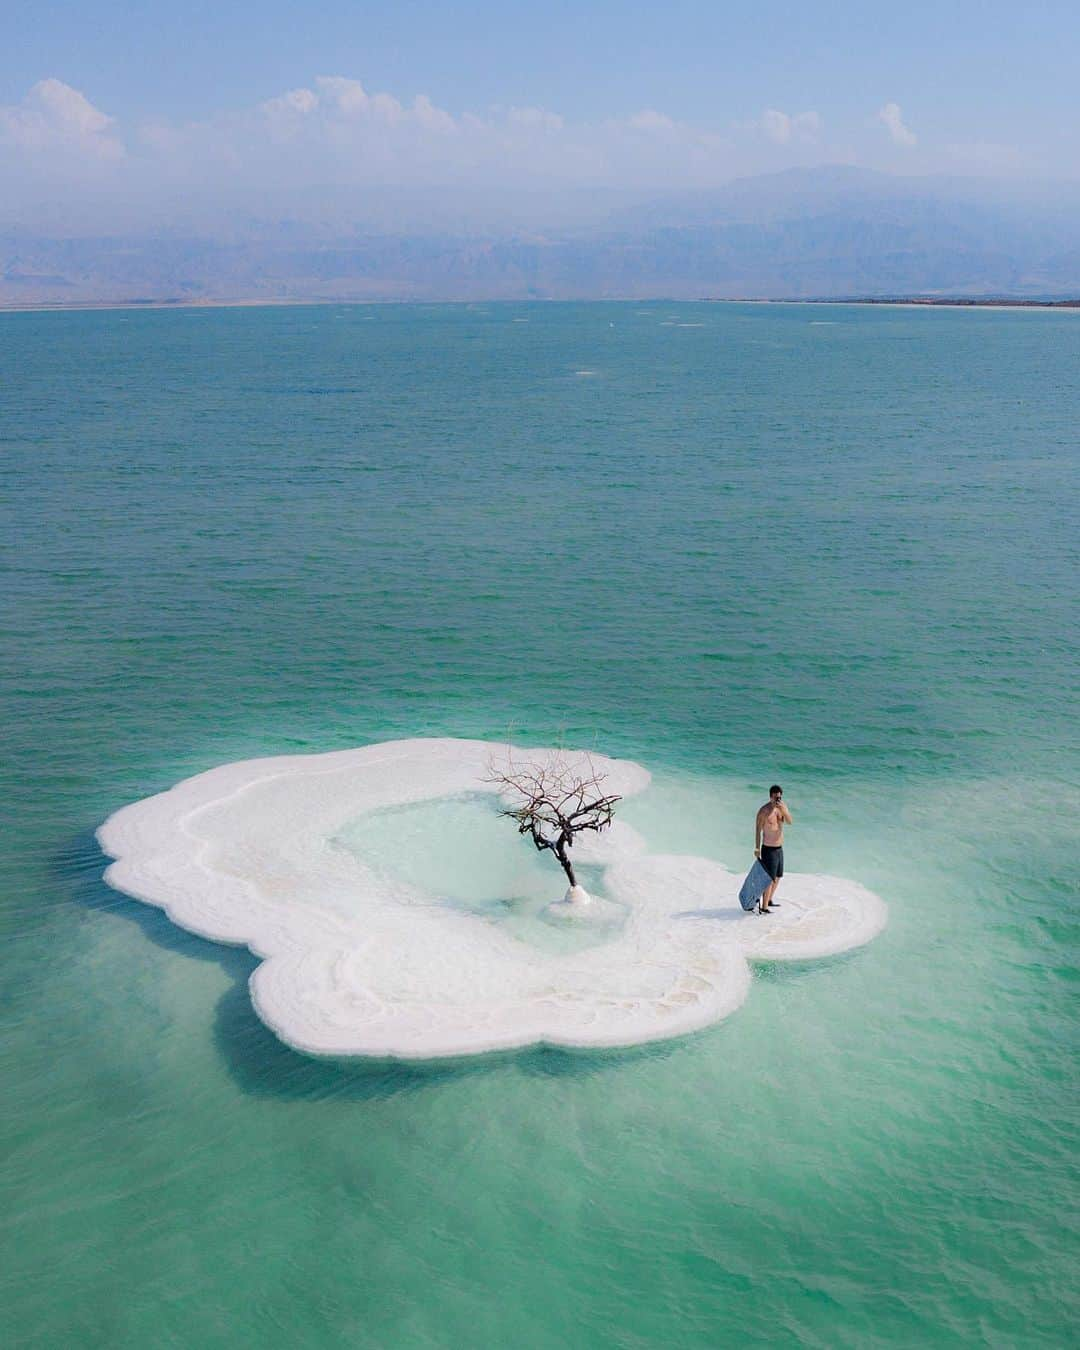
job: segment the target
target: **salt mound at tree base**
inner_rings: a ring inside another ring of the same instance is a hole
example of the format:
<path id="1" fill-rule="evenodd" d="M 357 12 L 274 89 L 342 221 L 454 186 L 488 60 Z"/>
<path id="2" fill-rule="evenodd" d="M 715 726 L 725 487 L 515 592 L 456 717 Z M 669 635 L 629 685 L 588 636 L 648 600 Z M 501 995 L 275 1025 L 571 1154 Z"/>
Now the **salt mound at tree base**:
<path id="1" fill-rule="evenodd" d="M 626 920 L 606 941 L 585 951 L 559 954 L 540 951 L 498 927 L 379 874 L 335 841 L 346 825 L 377 809 L 497 789 L 484 781 L 502 746 L 474 741 L 420 738 L 319 755 L 268 758 L 225 765 L 116 812 L 98 831 L 99 844 L 114 860 L 104 875 L 111 887 L 161 908 L 180 926 L 215 941 L 246 945 L 262 961 L 249 982 L 257 1014 L 287 1044 L 312 1054 L 422 1060 L 547 1044 L 584 1049 L 640 1044 L 698 1031 L 735 1011 L 750 989 L 750 959 L 787 960 L 825 956 L 866 943 L 885 925 L 883 901 L 849 880 L 792 875 L 785 879 L 781 912 L 766 919 L 743 914 L 736 896 L 741 879 L 706 858 L 647 856 L 643 839 L 622 822 L 576 848 L 577 860 L 602 865 L 608 904 L 625 908 Z M 650 778 L 641 765 L 592 755 L 610 790 L 624 797 L 644 790 Z M 540 758 L 550 752 L 532 749 L 517 755 Z M 553 899 L 561 877 L 552 867 Z"/>

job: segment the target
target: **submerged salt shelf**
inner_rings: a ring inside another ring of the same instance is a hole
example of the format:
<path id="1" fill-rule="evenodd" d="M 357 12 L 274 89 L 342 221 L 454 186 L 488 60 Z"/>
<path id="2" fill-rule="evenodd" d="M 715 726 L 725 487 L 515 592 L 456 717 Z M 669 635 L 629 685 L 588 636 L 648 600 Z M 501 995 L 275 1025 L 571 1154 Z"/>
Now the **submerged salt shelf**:
<path id="1" fill-rule="evenodd" d="M 569 951 L 544 949 L 477 912 L 447 902 L 410 876 L 394 876 L 348 845 L 368 816 L 387 809 L 487 793 L 497 807 L 497 787 L 484 781 L 505 747 L 476 741 L 414 739 L 325 754 L 268 758 L 225 765 L 116 812 L 97 832 L 102 848 L 115 859 L 104 875 L 110 886 L 165 910 L 176 924 L 215 941 L 246 945 L 262 960 L 249 982 L 258 1016 L 285 1042 L 306 1053 L 424 1060 L 545 1044 L 578 1048 L 620 1047 L 683 1035 L 718 1021 L 740 1006 L 750 986 L 749 960 L 794 960 L 828 956 L 867 943 L 886 923 L 885 904 L 862 886 L 834 877 L 788 875 L 779 912 L 765 919 L 743 913 L 736 898 L 741 878 L 704 858 L 649 855 L 641 835 L 622 822 L 575 845 L 575 863 L 602 869 L 605 919 L 591 945 Z M 628 797 L 647 787 L 650 775 L 639 764 L 593 756 L 611 791 Z M 558 900 L 560 873 L 551 859 L 551 900 Z M 538 758 L 550 752 L 522 750 L 518 758 Z"/>

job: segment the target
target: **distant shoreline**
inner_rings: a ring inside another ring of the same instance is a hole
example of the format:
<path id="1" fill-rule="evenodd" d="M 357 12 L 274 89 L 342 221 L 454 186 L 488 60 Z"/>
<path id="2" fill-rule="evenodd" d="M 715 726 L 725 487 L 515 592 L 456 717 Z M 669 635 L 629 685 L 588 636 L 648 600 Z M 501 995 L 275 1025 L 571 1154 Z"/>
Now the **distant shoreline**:
<path id="1" fill-rule="evenodd" d="M 868 297 L 854 297 L 846 299 L 811 299 L 803 301 L 789 301 L 784 303 L 879 305 L 909 307 L 982 308 L 1005 309 L 1019 308 L 1050 309 L 1080 309 L 1080 298 L 1049 300 L 1001 297 L 993 298 L 965 298 L 961 297 L 941 298 L 907 297 L 888 298 Z"/>
<path id="2" fill-rule="evenodd" d="M 83 301 L 0 301 L 0 313 L 82 312 L 87 311 L 353 306 L 394 305 L 519 305 L 561 303 L 690 304 L 702 303 L 723 304 L 845 306 L 876 306 L 922 308 L 1065 311 L 1080 311 L 1080 297 L 1063 299 L 932 297 L 726 297 L 702 296 L 694 299 L 662 296 L 645 298 L 632 296 L 554 299 L 549 297 L 514 298 L 502 297 L 439 300 L 419 297 L 399 298 L 324 298 L 152 299 Z"/>
<path id="3" fill-rule="evenodd" d="M 0 312 L 69 312 L 119 310 L 198 309 L 348 305 L 369 305 L 387 303 L 422 303 L 409 300 L 390 302 L 382 300 L 282 299 L 264 298 L 197 300 L 164 298 L 152 300 L 56 301 L 16 302 L 0 301 Z M 446 303 L 482 303 L 469 301 Z"/>
<path id="4" fill-rule="evenodd" d="M 1006 309 L 1069 310 L 1080 311 L 1080 298 L 1049 300 L 1010 298 L 940 298 L 904 297 L 888 298 L 870 297 L 790 298 L 782 299 L 755 297 L 741 297 L 737 299 L 725 297 L 703 297 L 705 303 L 730 304 L 734 303 L 770 305 L 858 306 L 877 306 L 919 308 L 989 309 L 1000 310 Z"/>

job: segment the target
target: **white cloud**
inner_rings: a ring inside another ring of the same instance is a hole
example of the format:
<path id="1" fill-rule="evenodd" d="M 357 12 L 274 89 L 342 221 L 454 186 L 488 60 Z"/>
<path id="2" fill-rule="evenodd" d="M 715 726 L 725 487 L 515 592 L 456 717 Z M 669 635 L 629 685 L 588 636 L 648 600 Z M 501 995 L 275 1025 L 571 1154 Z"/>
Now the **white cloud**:
<path id="1" fill-rule="evenodd" d="M 648 105 L 627 115 L 573 123 L 551 109 L 526 104 L 451 113 L 422 92 L 407 102 L 344 75 L 321 75 L 237 113 L 223 113 L 180 124 L 154 119 L 122 131 L 79 92 L 57 81 L 43 81 L 18 107 L 0 110 L 0 156 L 11 213 L 30 220 L 38 203 L 72 213 L 120 228 L 158 222 L 216 223 L 246 217 L 375 224 L 382 227 L 516 223 L 539 226 L 599 218 L 625 201 L 669 190 L 707 190 L 758 167 L 760 124 L 724 130 L 682 122 Z M 794 161 L 816 137 L 821 123 L 816 113 L 771 114 Z M 117 161 L 110 175 L 86 168 L 111 156 Z"/>
<path id="2" fill-rule="evenodd" d="M 318 105 L 318 97 L 313 91 L 306 89 L 296 89 L 266 101 L 261 105 L 264 112 L 271 116 L 305 115 L 314 111 Z"/>
<path id="3" fill-rule="evenodd" d="M 677 124 L 669 117 L 652 109 L 644 109 L 627 119 L 626 125 L 636 130 L 653 131 L 667 131 L 674 130 Z"/>
<path id="4" fill-rule="evenodd" d="M 879 111 L 877 115 L 878 120 L 885 125 L 894 143 L 904 147 L 914 147 L 917 142 L 917 137 L 904 123 L 900 106 L 894 102 L 888 102 Z"/>
<path id="5" fill-rule="evenodd" d="M 508 114 L 509 120 L 522 126 L 538 127 L 550 131 L 561 131 L 565 125 L 564 120 L 560 115 L 552 113 L 544 109 L 535 107 L 510 107 Z M 481 119 L 471 118 L 472 125 L 482 125 Z"/>
<path id="6" fill-rule="evenodd" d="M 453 116 L 437 106 L 424 94 L 417 95 L 411 108 L 406 108 L 397 98 L 385 93 L 368 93 L 361 81 L 339 76 L 318 76 L 314 82 L 315 89 L 299 88 L 260 104 L 260 112 L 273 121 L 288 122 L 320 115 L 324 122 L 359 122 L 364 119 L 385 124 L 411 123 L 428 131 L 444 135 L 456 132 L 459 125 Z"/>
<path id="7" fill-rule="evenodd" d="M 324 106 L 332 108 L 339 113 L 346 116 L 362 114 L 368 110 L 371 100 L 360 81 L 336 76 L 319 76 L 315 81 L 318 91 L 318 99 Z"/>
<path id="8" fill-rule="evenodd" d="M 762 129 L 769 138 L 775 142 L 781 144 L 787 143 L 790 139 L 791 133 L 791 118 L 786 114 L 776 109 L 767 109 L 763 115 L 761 121 Z"/>
<path id="9" fill-rule="evenodd" d="M 412 111 L 412 115 L 419 124 L 427 130 L 441 134 L 454 133 L 457 129 L 457 125 L 454 119 L 450 114 L 434 105 L 426 95 L 421 94 L 415 98 Z"/>
<path id="10" fill-rule="evenodd" d="M 873 115 L 873 132 L 854 150 L 828 138 L 819 112 L 769 108 L 739 123 L 694 125 L 649 106 L 574 122 L 552 109 L 528 104 L 449 110 L 422 93 L 403 99 L 343 75 L 319 75 L 238 112 L 212 112 L 187 123 L 148 119 L 122 126 L 80 91 L 55 78 L 41 80 L 20 101 L 0 108 L 0 219 L 27 222 L 45 218 L 119 230 L 158 224 L 212 229 L 241 219 L 311 221 L 331 227 L 450 229 L 511 225 L 536 228 L 601 219 L 623 205 L 665 193 L 713 190 L 737 176 L 788 167 L 844 162 L 894 169 L 893 145 L 902 147 L 922 172 L 976 164 L 997 175 L 1019 175 L 1028 168 L 1017 150 L 992 145 L 924 147 L 905 123 L 900 106 L 889 102 Z"/>
<path id="11" fill-rule="evenodd" d="M 759 126 L 766 136 L 776 144 L 785 145 L 794 141 L 806 143 L 818 140 L 822 127 L 822 119 L 816 111 L 806 111 L 795 114 L 788 114 L 782 111 L 770 108 L 765 111 L 760 120 Z"/>
<path id="12" fill-rule="evenodd" d="M 36 83 L 19 105 L 0 106 L 0 141 L 19 150 L 41 153 L 52 150 L 73 151 L 102 159 L 117 159 L 124 154 L 123 144 L 112 134 L 113 119 L 98 109 L 79 91 L 54 77 Z"/>
<path id="13" fill-rule="evenodd" d="M 36 103 L 54 127 L 79 135 L 91 136 L 106 130 L 113 120 L 92 105 L 82 93 L 54 78 L 41 81 L 34 86 L 27 101 L 32 105 Z"/>

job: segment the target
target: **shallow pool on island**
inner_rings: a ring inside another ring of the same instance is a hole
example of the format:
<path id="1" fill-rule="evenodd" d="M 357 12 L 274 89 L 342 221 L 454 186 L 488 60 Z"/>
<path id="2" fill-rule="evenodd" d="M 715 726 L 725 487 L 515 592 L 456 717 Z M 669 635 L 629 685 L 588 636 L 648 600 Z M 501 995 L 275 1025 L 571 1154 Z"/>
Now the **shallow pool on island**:
<path id="1" fill-rule="evenodd" d="M 501 814 L 502 804 L 490 794 L 474 793 L 370 811 L 347 823 L 332 840 L 362 861 L 404 902 L 444 904 L 501 927 L 520 940 L 552 953 L 583 949 L 609 939 L 618 919 L 609 915 L 604 923 L 569 923 L 549 908 L 563 898 L 568 882 L 552 852 L 539 852 L 528 837 L 518 834 L 516 823 Z M 589 894 L 606 900 L 602 866 L 582 862 L 574 870 Z"/>

